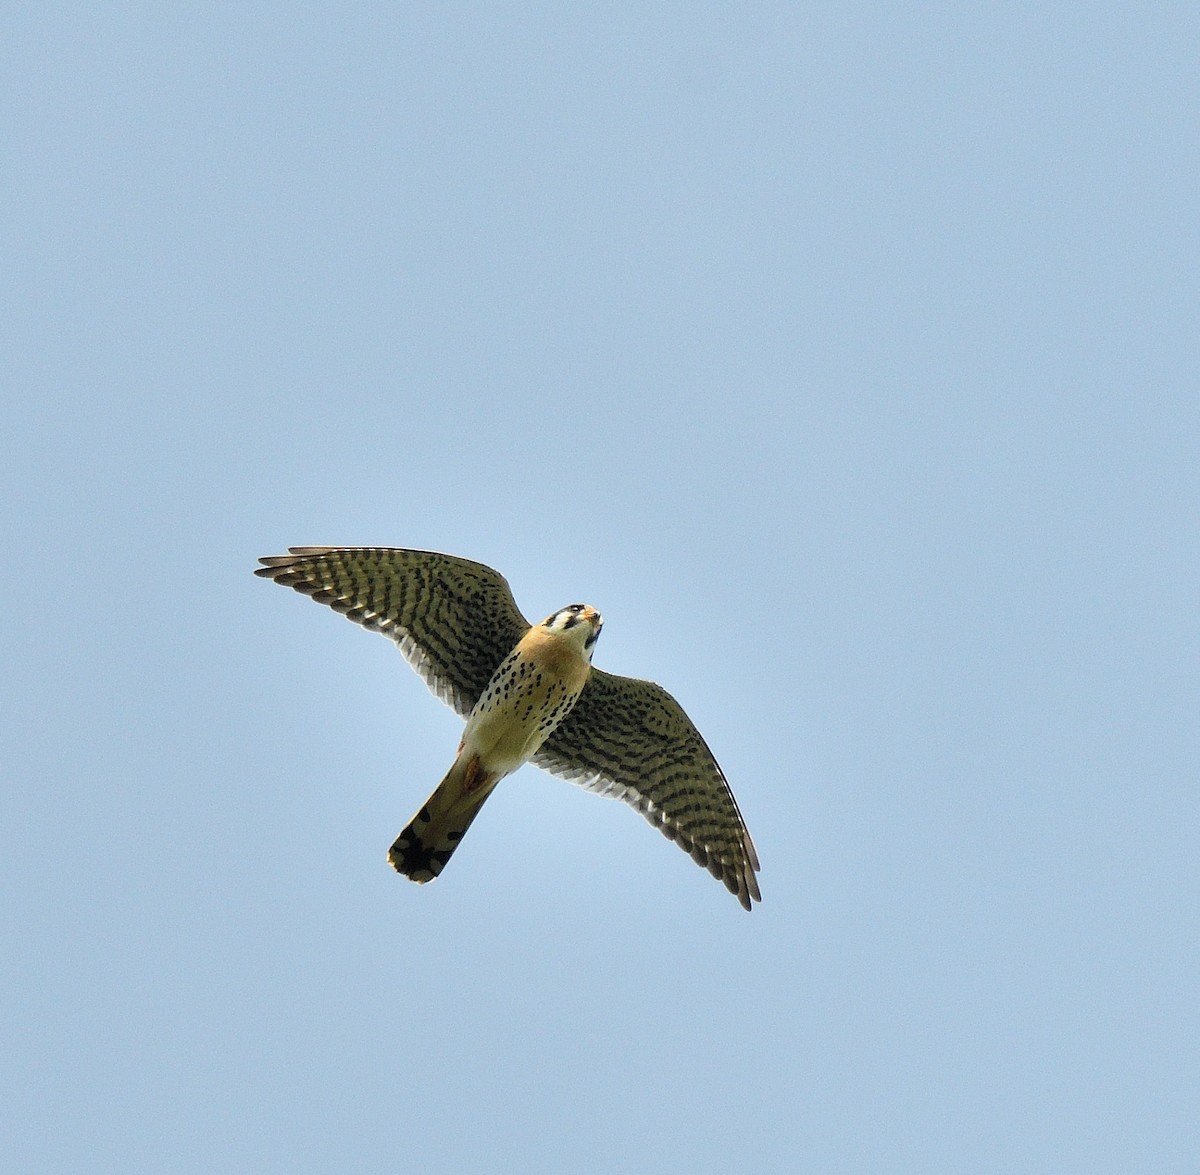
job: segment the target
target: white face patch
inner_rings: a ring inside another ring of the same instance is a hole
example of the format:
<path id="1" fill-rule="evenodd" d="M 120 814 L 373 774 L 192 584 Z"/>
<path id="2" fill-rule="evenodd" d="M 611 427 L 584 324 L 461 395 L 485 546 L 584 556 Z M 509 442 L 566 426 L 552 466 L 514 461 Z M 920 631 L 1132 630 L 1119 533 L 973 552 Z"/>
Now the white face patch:
<path id="1" fill-rule="evenodd" d="M 558 610 L 542 622 L 542 626 L 551 631 L 561 634 L 578 647 L 581 654 L 590 661 L 602 622 L 599 613 L 595 609 L 583 604 L 575 604 Z"/>
<path id="2" fill-rule="evenodd" d="M 561 631 L 570 629 L 583 622 L 586 605 L 572 605 L 559 610 L 544 622 L 545 626 L 554 631 Z"/>

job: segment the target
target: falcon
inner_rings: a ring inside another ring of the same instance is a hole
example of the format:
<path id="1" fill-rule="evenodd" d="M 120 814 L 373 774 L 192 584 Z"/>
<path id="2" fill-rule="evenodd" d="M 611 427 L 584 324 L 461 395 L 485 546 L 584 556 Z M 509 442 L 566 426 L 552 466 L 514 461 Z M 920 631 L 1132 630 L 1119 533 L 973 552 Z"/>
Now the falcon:
<path id="1" fill-rule="evenodd" d="M 291 547 L 289 555 L 260 558 L 256 574 L 304 593 L 366 628 L 390 637 L 433 692 L 467 721 L 457 754 L 447 775 L 389 849 L 389 862 L 398 872 L 421 884 L 437 878 L 482 806 L 500 780 L 528 762 L 597 793 L 624 800 L 722 882 L 747 910 L 760 899 L 757 853 L 720 766 L 680 705 L 660 685 L 592 668 L 592 656 L 604 620 L 590 605 L 571 604 L 531 627 L 517 607 L 507 581 L 495 569 L 447 554 L 398 548 Z"/>

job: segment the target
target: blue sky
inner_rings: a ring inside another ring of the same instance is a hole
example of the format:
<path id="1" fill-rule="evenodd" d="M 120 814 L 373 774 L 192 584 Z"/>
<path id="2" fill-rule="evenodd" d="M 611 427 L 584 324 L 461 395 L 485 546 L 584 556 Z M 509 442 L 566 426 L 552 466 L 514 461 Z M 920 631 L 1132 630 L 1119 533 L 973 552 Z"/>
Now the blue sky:
<path id="1" fill-rule="evenodd" d="M 435 5 L 20 5 L 3 16 L 3 495 L 9 562 L 3 637 L 3 1136 L 14 1170 L 460 1171 L 1193 1172 L 1200 1166 L 1198 956 L 1198 250 L 1196 15 L 1185 5 Z M 450 764 L 460 727 L 385 641 L 251 575 L 256 557 L 316 543 L 421 546 L 499 567 L 530 618 L 582 599 L 605 613 L 597 665 L 663 682 L 686 706 L 724 766 L 761 853 L 763 903 L 750 914 L 632 812 L 526 767 L 498 790 L 438 883 L 418 889 L 387 868 L 385 850 Z"/>

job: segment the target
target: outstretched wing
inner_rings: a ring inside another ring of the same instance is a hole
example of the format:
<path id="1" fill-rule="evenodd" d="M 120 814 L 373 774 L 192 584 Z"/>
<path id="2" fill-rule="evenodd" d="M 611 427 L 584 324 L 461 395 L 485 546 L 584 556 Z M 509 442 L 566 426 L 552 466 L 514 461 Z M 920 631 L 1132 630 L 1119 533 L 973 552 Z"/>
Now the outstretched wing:
<path id="1" fill-rule="evenodd" d="M 760 868 L 757 854 L 726 779 L 697 729 L 674 698 L 656 683 L 609 674 L 594 668 L 575 706 L 531 760 L 549 772 L 597 792 L 625 800 L 725 884 L 747 910 L 761 896 L 755 873 Z"/>
<path id="2" fill-rule="evenodd" d="M 263 558 L 255 573 L 311 596 L 365 627 L 391 637 L 437 697 L 451 705 L 461 716 L 467 717 L 498 666 L 530 627 L 518 609 L 506 580 L 495 570 L 476 562 L 434 552 L 389 548 L 291 547 L 289 555 Z"/>

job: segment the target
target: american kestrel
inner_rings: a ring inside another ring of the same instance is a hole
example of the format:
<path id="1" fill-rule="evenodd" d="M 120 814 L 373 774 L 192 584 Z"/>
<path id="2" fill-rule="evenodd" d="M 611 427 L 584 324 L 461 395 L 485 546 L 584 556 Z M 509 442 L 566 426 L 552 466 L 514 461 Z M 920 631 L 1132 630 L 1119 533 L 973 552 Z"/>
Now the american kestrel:
<path id="1" fill-rule="evenodd" d="M 590 665 L 603 620 L 594 607 L 573 603 L 531 627 L 518 609 L 506 580 L 497 571 L 476 562 L 435 552 L 388 548 L 292 547 L 289 555 L 263 558 L 255 573 L 309 595 L 367 628 L 389 635 L 434 693 L 467 720 L 458 753 L 446 777 L 389 849 L 389 861 L 398 872 L 421 884 L 439 875 L 478 811 L 500 780 L 528 762 L 598 793 L 625 800 L 726 885 L 748 911 L 759 895 L 757 854 L 724 775 L 695 726 L 670 694 L 652 682 L 609 674 Z"/>

